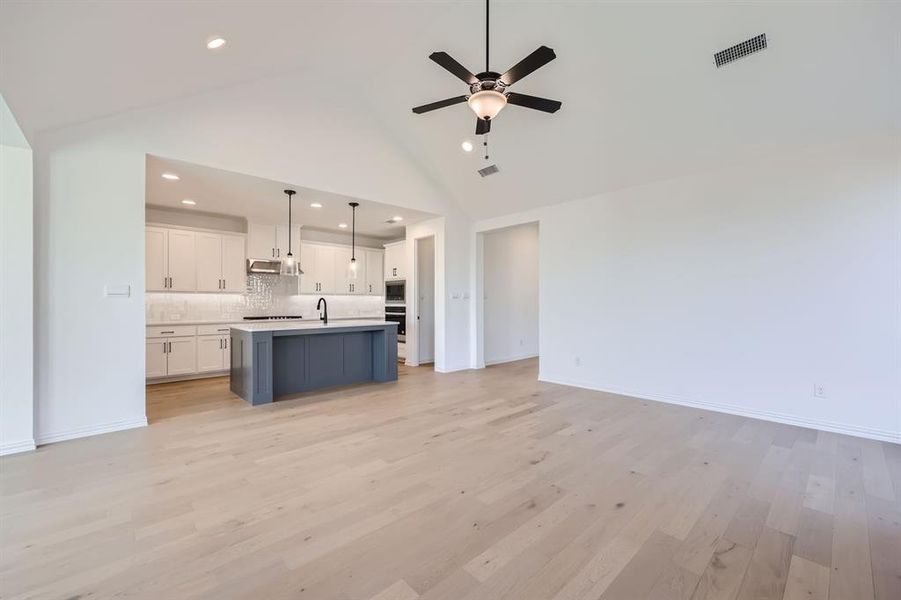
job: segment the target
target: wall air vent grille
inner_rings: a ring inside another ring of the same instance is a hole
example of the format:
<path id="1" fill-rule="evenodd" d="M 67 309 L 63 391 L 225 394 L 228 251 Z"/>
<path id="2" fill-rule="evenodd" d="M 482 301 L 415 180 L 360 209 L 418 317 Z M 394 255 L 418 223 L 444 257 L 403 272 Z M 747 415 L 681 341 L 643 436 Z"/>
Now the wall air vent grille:
<path id="1" fill-rule="evenodd" d="M 499 168 L 495 165 L 490 165 L 490 166 L 477 170 L 481 177 L 485 177 L 499 172 Z"/>
<path id="2" fill-rule="evenodd" d="M 760 34 L 750 39 L 718 52 L 714 54 L 715 63 L 717 68 L 719 68 L 734 61 L 767 48 L 767 43 L 766 34 Z"/>

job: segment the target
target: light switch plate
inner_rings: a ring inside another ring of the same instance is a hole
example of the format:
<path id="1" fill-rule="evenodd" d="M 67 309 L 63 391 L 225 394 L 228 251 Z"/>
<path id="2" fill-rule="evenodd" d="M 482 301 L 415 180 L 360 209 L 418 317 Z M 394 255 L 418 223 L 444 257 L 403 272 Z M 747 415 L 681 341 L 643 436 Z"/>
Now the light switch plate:
<path id="1" fill-rule="evenodd" d="M 106 284 L 104 291 L 106 297 L 114 297 L 125 298 L 130 297 L 130 285 L 126 284 Z"/>

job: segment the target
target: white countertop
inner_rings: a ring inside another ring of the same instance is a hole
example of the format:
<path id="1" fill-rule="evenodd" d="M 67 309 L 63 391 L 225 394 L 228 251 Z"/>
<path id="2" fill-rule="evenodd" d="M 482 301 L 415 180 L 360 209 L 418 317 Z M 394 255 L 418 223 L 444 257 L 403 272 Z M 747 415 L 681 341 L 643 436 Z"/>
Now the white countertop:
<path id="1" fill-rule="evenodd" d="M 296 321 L 276 321 L 245 323 L 232 325 L 232 329 L 248 332 L 273 331 L 302 331 L 324 329 L 349 328 L 379 326 L 390 324 L 383 319 L 348 319 L 344 320 L 330 319 L 327 325 L 318 320 L 312 320 L 304 322 Z"/>
<path id="2" fill-rule="evenodd" d="M 144 324 L 148 327 L 187 325 L 206 325 L 229 324 L 260 323 L 270 323 L 273 321 L 247 321 L 240 318 L 228 320 L 221 319 L 211 320 L 206 320 L 190 319 L 171 321 L 148 321 Z M 346 316 L 330 317 L 330 321 L 349 320 L 379 320 L 384 318 L 383 314 L 378 315 L 364 316 Z M 307 320 L 299 319 L 294 319 L 273 322 L 291 323 L 298 322 L 314 322 L 318 321 L 318 316 Z"/>

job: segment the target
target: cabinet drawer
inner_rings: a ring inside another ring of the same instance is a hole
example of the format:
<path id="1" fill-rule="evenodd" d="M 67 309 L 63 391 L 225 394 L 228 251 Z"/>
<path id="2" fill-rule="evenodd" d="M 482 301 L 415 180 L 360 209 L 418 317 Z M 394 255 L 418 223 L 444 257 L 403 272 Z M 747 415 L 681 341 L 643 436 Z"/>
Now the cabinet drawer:
<path id="1" fill-rule="evenodd" d="M 231 324 L 216 324 L 214 325 L 201 325 L 197 326 L 197 335 L 226 335 L 230 332 Z"/>
<path id="2" fill-rule="evenodd" d="M 196 326 L 190 325 L 181 325 L 177 326 L 152 326 L 146 328 L 146 338 L 165 338 L 179 336 L 194 336 L 196 333 Z"/>

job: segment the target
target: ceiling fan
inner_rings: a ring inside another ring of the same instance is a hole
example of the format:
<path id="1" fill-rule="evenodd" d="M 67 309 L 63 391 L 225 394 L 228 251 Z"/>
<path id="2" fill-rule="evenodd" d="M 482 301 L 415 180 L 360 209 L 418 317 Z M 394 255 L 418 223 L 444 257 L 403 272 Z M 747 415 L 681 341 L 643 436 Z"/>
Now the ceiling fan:
<path id="1" fill-rule="evenodd" d="M 507 88 L 557 57 L 550 47 L 541 46 L 536 50 L 502 74 L 489 70 L 489 4 L 486 0 L 486 67 L 484 72 L 473 74 L 445 52 L 433 52 L 429 58 L 469 85 L 470 94 L 450 98 L 413 108 L 413 113 L 420 114 L 460 103 L 467 102 L 477 116 L 476 135 L 487 134 L 490 130 L 490 124 L 504 106 L 511 104 L 551 113 L 556 112 L 563 104 L 559 101 L 507 91 Z"/>

